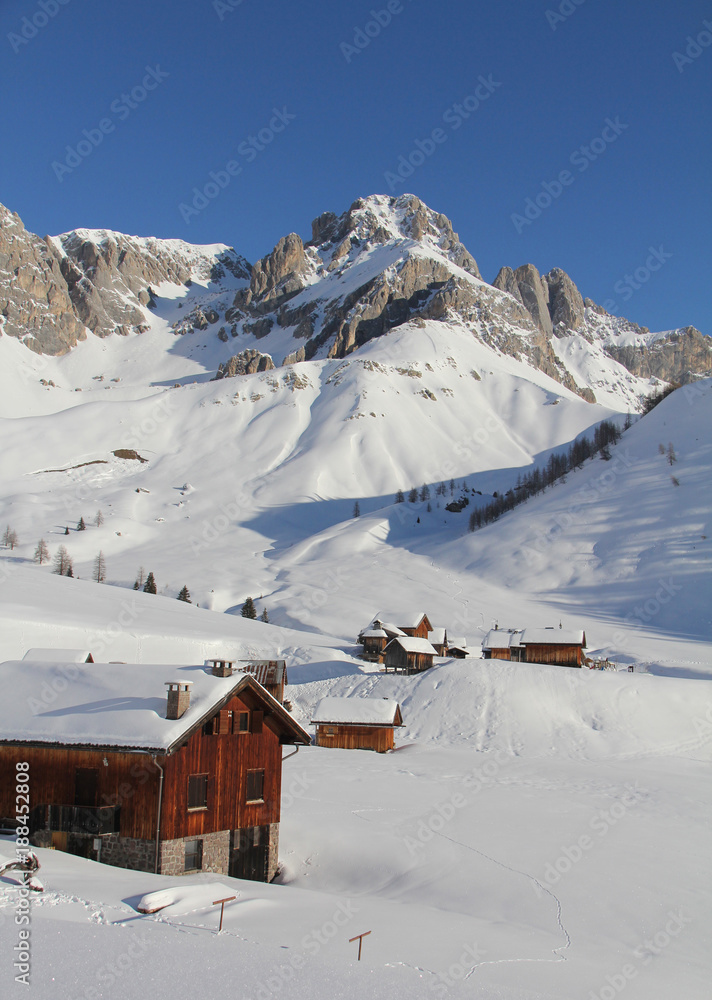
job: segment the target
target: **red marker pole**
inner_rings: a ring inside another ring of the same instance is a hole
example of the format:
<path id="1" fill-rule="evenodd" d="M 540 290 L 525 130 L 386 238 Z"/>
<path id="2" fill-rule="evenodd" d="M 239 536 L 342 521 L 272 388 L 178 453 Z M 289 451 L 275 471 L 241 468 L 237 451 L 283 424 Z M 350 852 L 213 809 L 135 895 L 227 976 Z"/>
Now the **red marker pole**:
<path id="1" fill-rule="evenodd" d="M 361 958 L 362 942 L 364 937 L 369 935 L 372 931 L 368 931 L 349 939 L 349 944 L 357 940 L 359 941 L 358 958 L 356 959 L 360 962 Z"/>

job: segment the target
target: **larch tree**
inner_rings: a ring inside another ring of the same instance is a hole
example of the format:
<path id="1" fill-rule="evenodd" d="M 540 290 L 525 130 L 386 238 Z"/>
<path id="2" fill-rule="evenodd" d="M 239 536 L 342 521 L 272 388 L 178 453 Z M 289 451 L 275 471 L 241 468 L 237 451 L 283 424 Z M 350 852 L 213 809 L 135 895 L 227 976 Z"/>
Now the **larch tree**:
<path id="1" fill-rule="evenodd" d="M 269 619 L 268 614 L 266 607 L 265 607 L 262 612 L 261 617 L 260 615 L 260 620 L 265 623 L 269 623 Z"/>
<path id="2" fill-rule="evenodd" d="M 416 488 L 412 487 L 408 495 L 408 502 L 415 503 L 418 499 L 418 492 Z"/>
<path id="3" fill-rule="evenodd" d="M 3 542 L 6 547 L 13 550 L 18 543 L 18 535 L 8 524 L 3 535 Z"/>
<path id="4" fill-rule="evenodd" d="M 40 539 L 38 543 L 33 557 L 34 561 L 41 565 L 45 562 L 49 560 L 49 549 L 44 539 Z"/>
<path id="5" fill-rule="evenodd" d="M 104 516 L 102 511 L 98 509 L 95 519 L 95 526 L 100 527 L 104 522 Z"/>
<path id="6" fill-rule="evenodd" d="M 403 490 L 399 489 L 398 490 L 395 497 L 395 501 L 394 501 L 396 504 L 404 502 L 405 498 L 404 497 Z"/>
<path id="7" fill-rule="evenodd" d="M 93 580 L 98 583 L 103 583 L 106 578 L 106 565 L 105 558 L 102 551 L 100 551 L 95 558 L 93 569 Z"/>
<path id="8" fill-rule="evenodd" d="M 66 548 L 64 545 L 60 545 L 54 557 L 54 573 L 58 575 L 67 575 L 68 570 L 72 568 L 72 561 Z"/>

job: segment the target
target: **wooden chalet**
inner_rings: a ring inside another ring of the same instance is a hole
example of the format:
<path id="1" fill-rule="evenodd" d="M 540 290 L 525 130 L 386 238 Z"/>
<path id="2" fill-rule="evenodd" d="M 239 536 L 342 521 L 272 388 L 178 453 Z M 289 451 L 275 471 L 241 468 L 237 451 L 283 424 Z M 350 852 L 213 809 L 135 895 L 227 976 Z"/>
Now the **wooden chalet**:
<path id="1" fill-rule="evenodd" d="M 434 629 L 428 617 L 424 612 L 402 612 L 380 612 L 372 621 L 370 628 L 383 628 L 385 623 L 390 623 L 407 636 L 428 639 L 428 633 Z"/>
<path id="2" fill-rule="evenodd" d="M 583 650 L 586 646 L 586 638 L 584 630 L 573 630 L 550 627 L 519 630 L 491 629 L 483 642 L 483 655 L 485 659 L 502 659 L 523 662 L 581 667 L 583 660 Z"/>
<path id="3" fill-rule="evenodd" d="M 310 745 L 310 737 L 250 673 L 202 666 L 73 663 L 25 660 L 0 664 L 0 682 L 13 696 L 0 701 L 0 817 L 7 825 L 15 815 L 15 763 L 29 762 L 29 826 L 32 845 L 52 847 L 121 867 L 172 875 L 205 871 L 265 881 L 271 880 L 277 871 L 283 746 Z"/>
<path id="4" fill-rule="evenodd" d="M 406 636 L 393 638 L 385 648 L 384 655 L 385 671 L 391 670 L 408 674 L 420 672 L 433 666 L 433 660 L 437 652 L 429 641 L 423 638 Z"/>
<path id="5" fill-rule="evenodd" d="M 448 656 L 448 644 L 447 629 L 440 627 L 434 627 L 428 634 L 427 638 L 435 650 L 437 655 L 443 657 Z"/>
<path id="6" fill-rule="evenodd" d="M 316 746 L 346 749 L 366 749 L 378 752 L 385 752 L 394 748 L 394 728 L 403 726 L 401 710 L 398 702 L 388 699 L 345 697 L 326 697 L 317 705 L 312 722 L 316 727 Z"/>
<path id="7" fill-rule="evenodd" d="M 470 655 L 466 638 L 464 637 L 453 637 L 449 639 L 447 647 L 447 656 L 455 658 L 466 658 Z"/>

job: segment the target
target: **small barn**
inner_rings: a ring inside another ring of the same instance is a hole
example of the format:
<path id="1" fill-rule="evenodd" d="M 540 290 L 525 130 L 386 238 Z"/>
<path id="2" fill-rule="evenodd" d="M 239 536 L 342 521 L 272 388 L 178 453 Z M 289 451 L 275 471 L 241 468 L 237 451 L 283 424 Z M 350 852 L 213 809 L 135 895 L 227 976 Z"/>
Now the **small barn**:
<path id="1" fill-rule="evenodd" d="M 366 749 L 378 752 L 385 752 L 394 748 L 394 728 L 403 726 L 401 709 L 396 701 L 384 698 L 326 697 L 317 705 L 312 721 L 316 726 L 316 746 L 346 749 Z"/>
<path id="2" fill-rule="evenodd" d="M 388 640 L 388 634 L 383 628 L 370 628 L 363 631 L 359 636 L 359 641 L 363 646 L 363 651 L 360 658 L 369 662 L 382 662 L 382 655 Z"/>
<path id="3" fill-rule="evenodd" d="M 423 638 L 427 640 L 429 631 L 432 631 L 433 627 L 426 613 L 422 612 L 397 611 L 379 612 L 370 625 L 371 628 L 383 628 L 385 623 L 390 623 L 407 636 Z"/>
<path id="4" fill-rule="evenodd" d="M 483 641 L 483 658 L 488 659 L 500 659 L 523 662 L 581 667 L 583 658 L 583 650 L 586 646 L 585 631 L 556 628 L 552 627 L 527 628 L 523 630 L 507 629 L 491 629 Z"/>
<path id="5" fill-rule="evenodd" d="M 448 655 L 448 641 L 447 632 L 444 627 L 434 627 L 428 634 L 427 638 L 436 651 L 438 656 L 444 657 Z"/>
<path id="6" fill-rule="evenodd" d="M 406 636 L 393 638 L 385 648 L 384 659 L 386 673 L 391 670 L 408 674 L 420 672 L 433 666 L 433 660 L 436 655 L 436 650 L 428 640 L 423 638 Z"/>
<path id="7" fill-rule="evenodd" d="M 548 627 L 544 628 L 526 628 L 519 639 L 519 645 L 525 649 L 525 661 L 536 663 L 578 667 L 582 665 L 583 650 L 586 646 L 586 638 L 584 630 L 573 630 Z"/>
<path id="8" fill-rule="evenodd" d="M 467 658 L 469 655 L 469 651 L 467 641 L 465 637 L 453 637 L 448 641 L 447 650 L 447 656 L 455 658 Z"/>

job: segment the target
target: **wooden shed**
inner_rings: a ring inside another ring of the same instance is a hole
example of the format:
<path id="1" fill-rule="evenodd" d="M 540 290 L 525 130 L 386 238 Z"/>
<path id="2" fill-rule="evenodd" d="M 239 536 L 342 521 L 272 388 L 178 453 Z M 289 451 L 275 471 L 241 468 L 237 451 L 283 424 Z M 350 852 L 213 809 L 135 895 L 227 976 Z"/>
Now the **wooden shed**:
<path id="1" fill-rule="evenodd" d="M 527 628 L 523 630 L 507 629 L 491 629 L 482 644 L 484 659 L 502 659 L 523 662 L 581 667 L 583 658 L 583 650 L 586 645 L 585 631 L 557 628 L 551 627 Z"/>
<path id="2" fill-rule="evenodd" d="M 383 628 L 385 623 L 390 623 L 407 636 L 423 638 L 427 640 L 429 631 L 432 631 L 433 627 L 426 613 L 422 612 L 396 611 L 379 612 L 372 622 L 370 628 Z"/>
<path id="3" fill-rule="evenodd" d="M 469 655 L 469 651 L 467 641 L 465 637 L 453 637 L 449 639 L 447 649 L 447 655 L 454 658 L 467 658 Z"/>
<path id="4" fill-rule="evenodd" d="M 405 636 L 407 637 L 397 637 L 390 641 L 385 649 L 384 660 L 386 673 L 391 670 L 408 674 L 420 672 L 433 666 L 433 660 L 437 652 L 429 641 L 423 638 Z"/>
<path id="5" fill-rule="evenodd" d="M 56 848 L 116 866 L 173 875 L 204 871 L 269 882 L 277 871 L 283 746 L 311 744 L 310 736 L 250 674 L 204 667 L 139 664 L 82 664 L 20 661 L 0 664 L 0 674 L 14 698 L 0 701 L 0 817 L 8 821 L 15 816 L 15 764 L 29 762 L 30 785 L 28 819 L 32 845 Z"/>
<path id="6" fill-rule="evenodd" d="M 346 749 L 366 749 L 378 752 L 385 752 L 394 748 L 394 728 L 403 726 L 401 710 L 398 702 L 388 699 L 345 697 L 325 697 L 316 707 L 312 721 L 316 726 L 316 746 Z"/>

